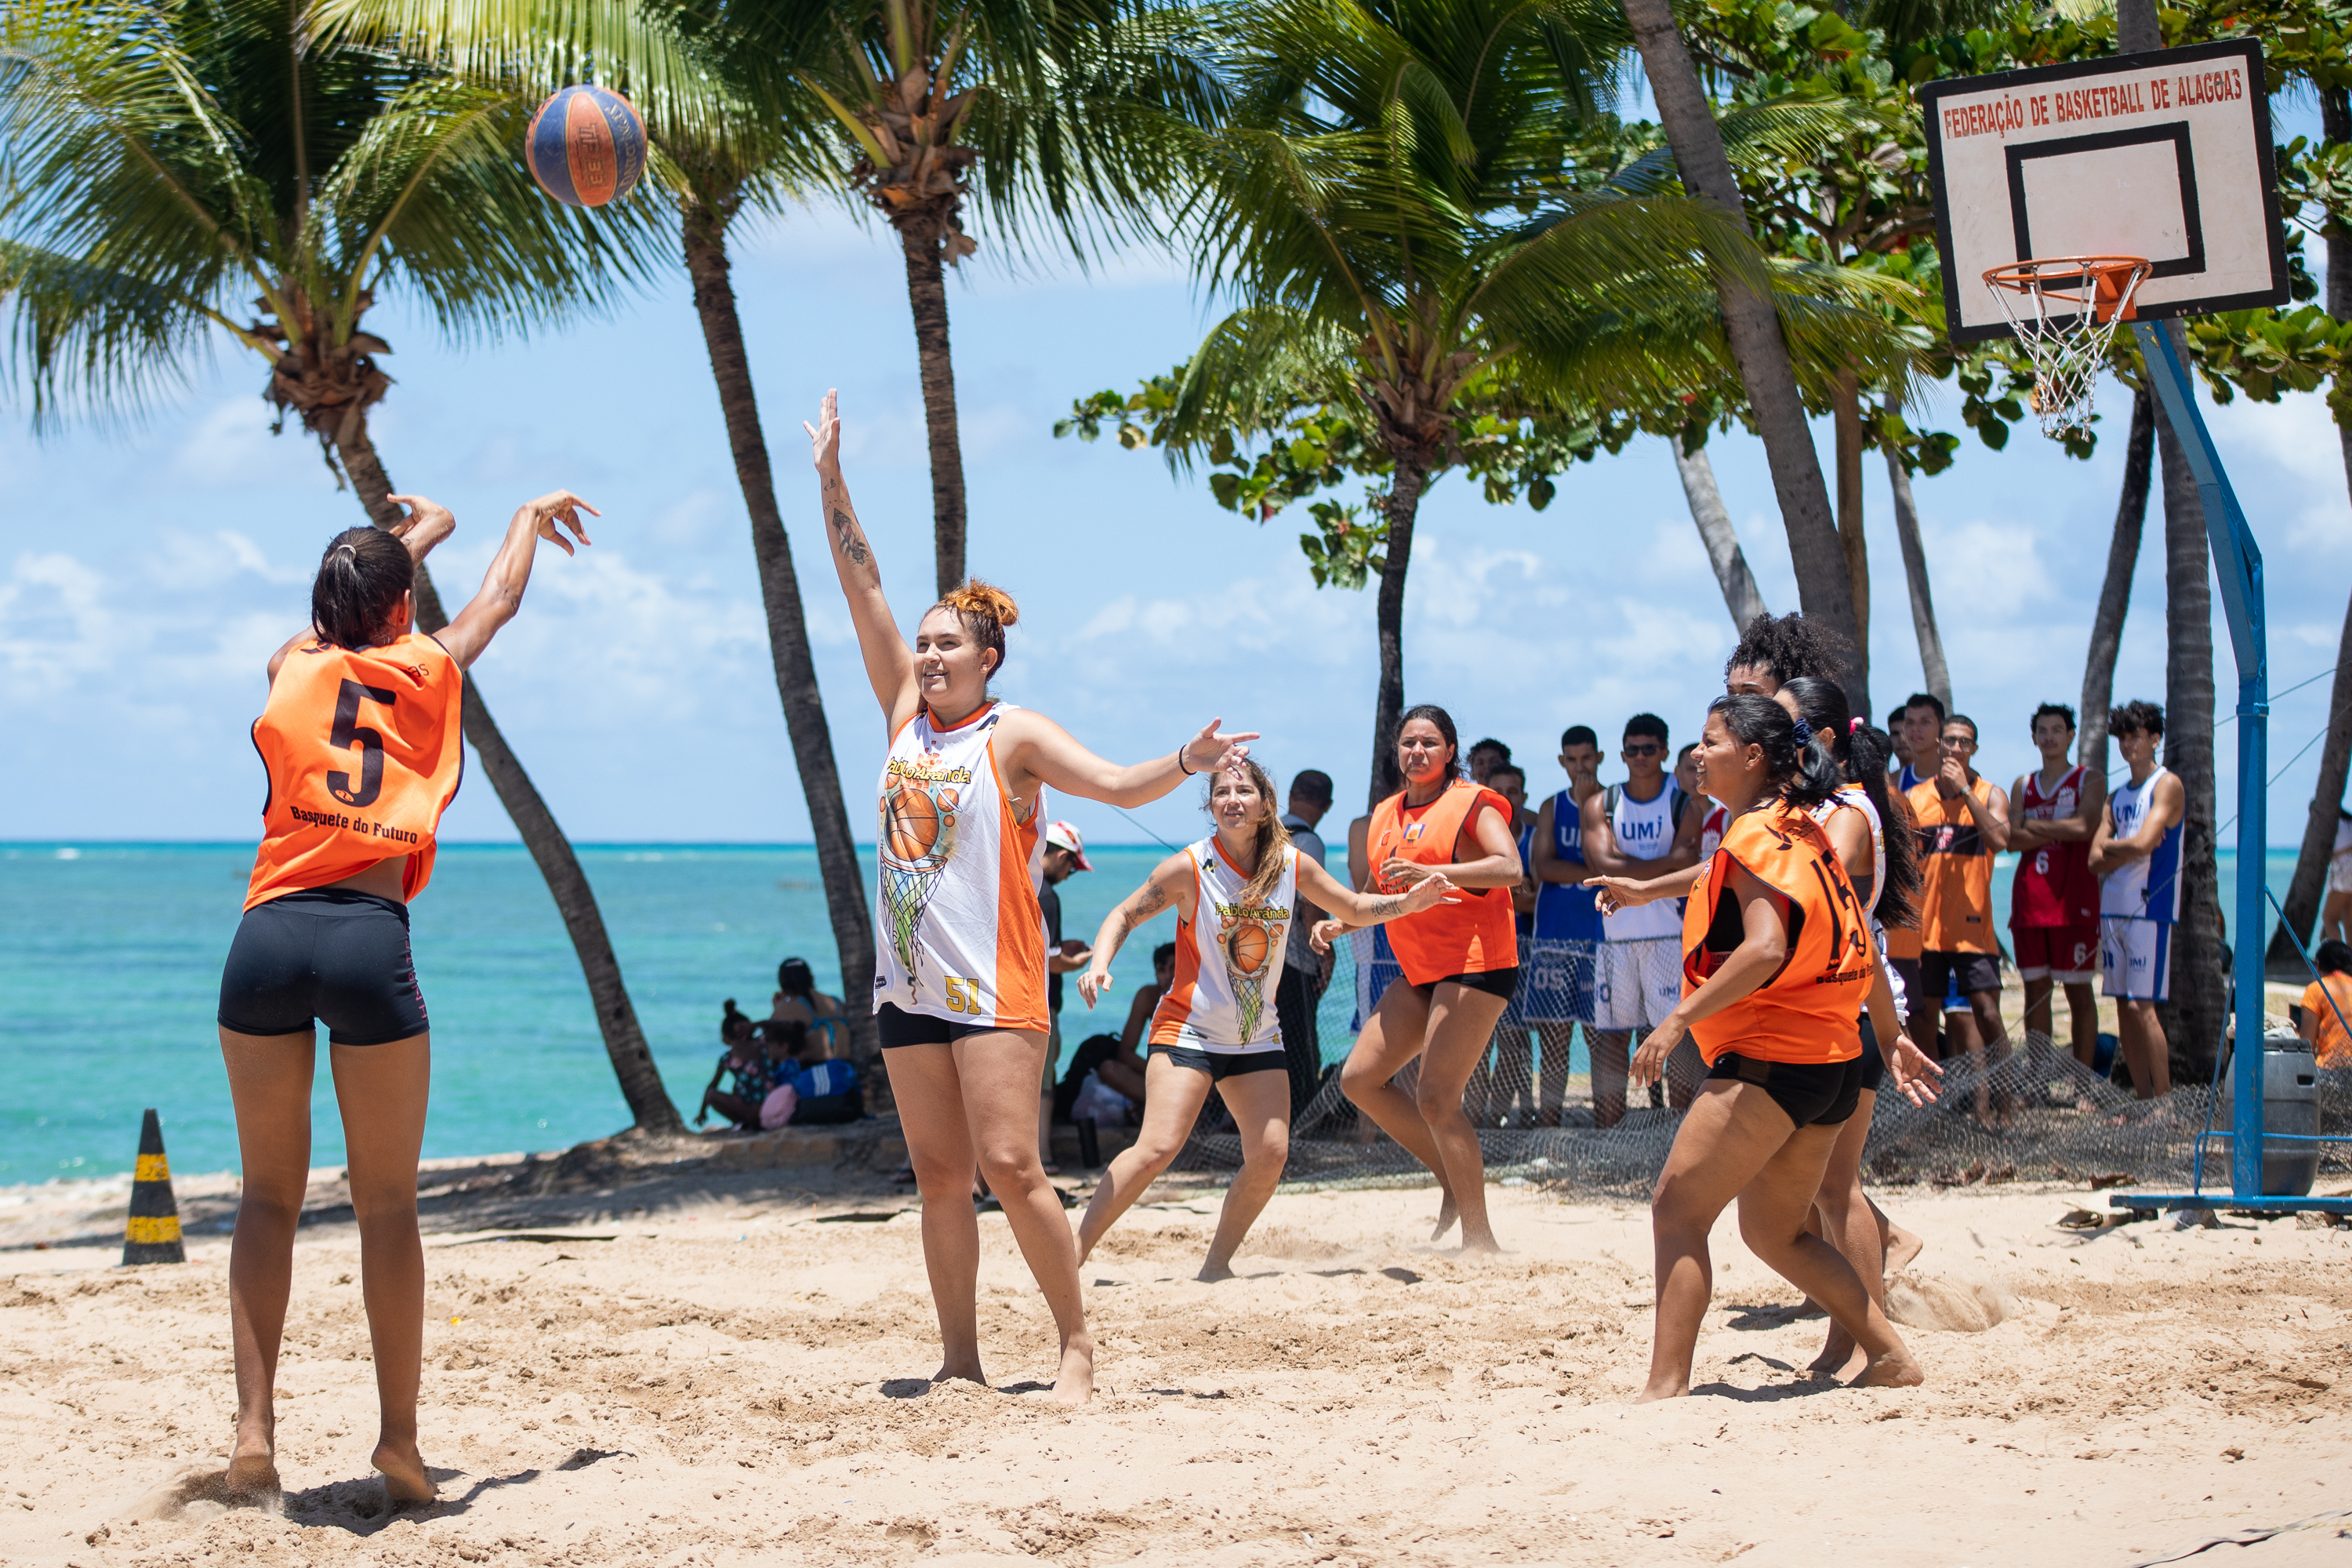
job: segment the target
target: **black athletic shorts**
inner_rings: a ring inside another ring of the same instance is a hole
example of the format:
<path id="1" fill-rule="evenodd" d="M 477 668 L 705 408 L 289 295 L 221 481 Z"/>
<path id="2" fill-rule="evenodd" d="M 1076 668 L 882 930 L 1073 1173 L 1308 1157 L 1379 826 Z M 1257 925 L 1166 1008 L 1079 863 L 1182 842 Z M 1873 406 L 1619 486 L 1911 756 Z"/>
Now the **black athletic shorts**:
<path id="1" fill-rule="evenodd" d="M 1516 993 L 1521 970 L 1516 965 L 1508 968 L 1450 975 L 1426 984 L 1412 985 L 1412 989 L 1426 1002 L 1432 999 L 1436 984 L 1455 984 L 1470 990 L 1500 997 L 1507 1002 Z"/>
<path id="2" fill-rule="evenodd" d="M 1151 1054 L 1166 1056 L 1175 1066 L 1209 1072 L 1213 1084 L 1239 1075 L 1268 1070 L 1287 1071 L 1287 1055 L 1279 1047 L 1236 1052 L 1214 1052 L 1190 1047 L 1154 1044 L 1150 1047 Z"/>
<path id="3" fill-rule="evenodd" d="M 1717 1059 L 1707 1078 L 1742 1081 L 1761 1086 L 1798 1127 L 1841 1124 L 1850 1119 L 1857 1106 L 1863 1074 L 1861 1058 L 1833 1064 L 1796 1064 L 1762 1060 L 1727 1052 Z"/>
<path id="4" fill-rule="evenodd" d="M 1866 1012 L 1858 1022 L 1863 1049 L 1860 1089 L 1874 1093 L 1879 1090 L 1885 1075 L 1885 1060 L 1870 1018 Z"/>
<path id="5" fill-rule="evenodd" d="M 400 901 L 348 889 L 315 889 L 287 893 L 245 912 L 224 966 L 217 1015 L 219 1026 L 242 1035 L 272 1036 L 311 1032 L 317 1020 L 326 1023 L 332 1044 L 359 1047 L 384 1044 L 427 1033 L 429 1025 L 410 952 L 408 909 Z"/>
<path id="6" fill-rule="evenodd" d="M 1999 992 L 2002 987 L 1998 956 L 1967 952 L 1929 950 L 1921 954 L 1921 983 L 1925 997 L 1937 1008 L 1944 1006 L 1951 983 L 1957 977 L 1957 988 L 1963 1000 L 1975 992 Z"/>
<path id="7" fill-rule="evenodd" d="M 947 1045 L 974 1034 L 989 1032 L 992 1026 L 960 1024 L 931 1015 L 908 1013 L 887 1002 L 875 1014 L 880 1045 L 884 1049 L 918 1045 Z"/>

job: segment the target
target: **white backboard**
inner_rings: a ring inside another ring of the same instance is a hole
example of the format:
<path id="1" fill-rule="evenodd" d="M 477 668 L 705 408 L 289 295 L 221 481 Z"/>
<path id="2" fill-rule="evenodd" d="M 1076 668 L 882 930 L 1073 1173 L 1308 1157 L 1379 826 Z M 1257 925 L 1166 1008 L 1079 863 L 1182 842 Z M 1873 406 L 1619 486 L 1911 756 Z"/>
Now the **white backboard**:
<path id="1" fill-rule="evenodd" d="M 1986 268 L 2030 258 L 2095 255 L 2141 256 L 2154 263 L 2136 295 L 2137 314 L 2151 319 L 2256 308 L 2286 302 L 2289 289 L 2260 44 L 2251 38 L 2044 68 L 1934 81 L 1921 87 L 1951 340 L 1959 344 L 2009 334 L 2007 318 L 1981 280 Z"/>

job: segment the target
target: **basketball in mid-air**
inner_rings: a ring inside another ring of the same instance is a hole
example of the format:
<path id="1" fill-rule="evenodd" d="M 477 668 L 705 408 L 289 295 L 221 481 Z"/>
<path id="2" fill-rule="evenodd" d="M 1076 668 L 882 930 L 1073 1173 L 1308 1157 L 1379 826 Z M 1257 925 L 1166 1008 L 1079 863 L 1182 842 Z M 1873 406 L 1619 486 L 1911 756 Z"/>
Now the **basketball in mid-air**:
<path id="1" fill-rule="evenodd" d="M 1257 975 L 1265 966 L 1270 953 L 1271 942 L 1265 927 L 1258 923 L 1245 921 L 1237 926 L 1228 940 L 1227 949 L 1232 967 L 1243 975 Z"/>
<path id="2" fill-rule="evenodd" d="M 928 856 L 940 837 L 941 823 L 939 808 L 927 793 L 903 782 L 890 791 L 887 828 L 890 852 L 901 862 L 915 862 Z"/>
<path id="3" fill-rule="evenodd" d="M 526 136 L 529 166 L 535 180 L 551 197 L 574 207 L 597 207 L 626 195 L 643 174 L 647 142 L 642 118 L 626 98 L 594 85 L 576 85 L 558 90 L 534 114 Z"/>

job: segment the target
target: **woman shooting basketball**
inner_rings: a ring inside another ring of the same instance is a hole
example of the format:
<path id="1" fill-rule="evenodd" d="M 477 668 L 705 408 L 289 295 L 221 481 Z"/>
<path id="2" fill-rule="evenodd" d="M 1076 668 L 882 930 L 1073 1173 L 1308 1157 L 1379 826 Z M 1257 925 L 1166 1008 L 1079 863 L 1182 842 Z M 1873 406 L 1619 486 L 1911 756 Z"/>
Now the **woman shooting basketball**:
<path id="1" fill-rule="evenodd" d="M 416 1172 L 429 1086 L 430 1035 L 410 954 L 408 906 L 431 878 L 438 820 L 460 783 L 463 673 L 519 609 L 541 537 L 572 552 L 559 522 L 586 544 L 578 497 L 559 490 L 518 510 L 478 595 L 435 637 L 412 631 L 415 565 L 456 527 L 449 511 L 423 497 L 392 497 L 410 512 L 392 531 L 352 528 L 331 542 L 312 586 L 312 622 L 268 659 L 268 697 L 252 735 L 268 774 L 264 834 L 222 980 L 216 1021 L 235 1109 L 244 1175 L 228 1276 L 238 1412 L 226 1485 L 234 1499 L 262 1501 L 279 1491 L 274 1446 L 274 1378 L 289 1294 L 293 1244 L 307 1181 L 316 1020 L 328 1025 L 333 1078 L 342 1119 L 380 1407 L 380 1436 L 372 1458 L 395 1504 L 436 1496 L 416 1441 L 425 1274 L 416 1216 Z"/>
<path id="2" fill-rule="evenodd" d="M 1461 1218 L 1465 1253 L 1498 1252 L 1486 1215 L 1482 1152 L 1461 1100 L 1471 1074 L 1483 1058 L 1519 975 L 1512 893 L 1523 874 L 1509 806 L 1503 797 L 1460 776 L 1456 730 L 1444 709 L 1423 704 L 1404 714 L 1396 746 L 1406 789 L 1376 806 L 1368 829 L 1369 879 L 1382 894 L 1406 893 L 1422 881 L 1443 875 L 1466 896 L 1394 921 L 1386 929 L 1402 975 L 1387 986 L 1341 1071 L 1342 1090 L 1383 1130 L 1437 1175 L 1444 1194 L 1433 1241 Z M 1319 952 L 1351 922 L 1331 919 L 1318 923 L 1311 943 Z M 1408 1095 L 1390 1081 L 1417 1057 L 1422 1061 L 1413 1094 Z"/>
<path id="3" fill-rule="evenodd" d="M 1701 786 L 1730 814 L 1723 842 L 1688 890 L 1684 920 L 1684 998 L 1643 1043 L 1632 1068 L 1636 1085 L 1654 1083 L 1685 1033 L 1694 1036 L 1711 1071 L 1680 1128 L 1653 1197 L 1657 1318 L 1645 1401 L 1687 1394 L 1696 1340 L 1712 1291 L 1708 1233 L 1724 1206 L 1737 1197 L 1742 1237 L 1759 1258 L 1802 1289 L 1852 1334 L 1869 1360 L 1856 1383 L 1873 1385 L 1917 1384 L 1921 1372 L 1846 1258 L 1805 1226 L 1842 1125 L 1853 1115 L 1863 1078 L 1857 1016 L 1878 967 L 1862 906 L 1812 809 L 1832 798 L 1842 779 L 1811 731 L 1766 697 L 1719 697 L 1710 708 L 1698 754 Z M 1603 907 L 1664 897 L 1656 883 L 1595 879 Z M 1907 1070 L 1899 1056 L 1894 1065 L 1900 1089 Z"/>
<path id="4" fill-rule="evenodd" d="M 1240 763 L 1255 734 L 1220 734 L 1213 720 L 1171 755 L 1125 767 L 1100 760 L 1048 719 L 993 699 L 987 685 L 1005 658 L 1004 629 L 1018 615 L 1008 595 L 969 581 L 923 614 L 911 647 L 898 632 L 840 470 L 836 395 L 829 391 L 810 433 L 833 555 L 891 742 L 880 782 L 879 902 L 873 1008 L 922 1205 L 922 1237 L 945 1352 L 938 1377 L 985 1381 L 979 1352 L 975 1299 L 980 1237 L 970 1197 L 976 1163 L 998 1200 L 1056 1321 L 1062 1344 L 1055 1395 L 1075 1405 L 1091 1394 L 1093 1347 L 1085 1321 L 1073 1235 L 1037 1154 L 1037 1100 L 1046 1059 L 1045 948 L 1037 883 L 1042 868 L 1042 804 L 1045 787 L 1127 807 L 1161 798 L 1188 776 Z"/>
<path id="5" fill-rule="evenodd" d="M 1152 1019 L 1144 1119 L 1137 1142 L 1115 1158 L 1097 1188 L 1077 1232 L 1081 1265 L 1108 1230 L 1175 1159 L 1213 1088 L 1223 1097 L 1240 1133 L 1244 1159 L 1225 1197 L 1216 1232 L 1198 1279 L 1230 1279 L 1232 1258 L 1280 1180 L 1286 1161 L 1291 1103 L 1286 1058 L 1270 986 L 1279 976 L 1293 906 L 1300 897 L 1364 928 L 1440 903 L 1454 886 L 1442 875 L 1426 877 L 1402 896 L 1373 897 L 1347 890 L 1313 860 L 1299 858 L 1281 823 L 1271 780 L 1255 761 L 1246 761 L 1213 775 L 1206 803 L 1216 832 L 1167 859 L 1105 919 L 1078 986 L 1089 1007 L 1109 985 L 1109 965 L 1129 933 L 1166 908 L 1177 910 L 1179 925 L 1175 974 Z"/>

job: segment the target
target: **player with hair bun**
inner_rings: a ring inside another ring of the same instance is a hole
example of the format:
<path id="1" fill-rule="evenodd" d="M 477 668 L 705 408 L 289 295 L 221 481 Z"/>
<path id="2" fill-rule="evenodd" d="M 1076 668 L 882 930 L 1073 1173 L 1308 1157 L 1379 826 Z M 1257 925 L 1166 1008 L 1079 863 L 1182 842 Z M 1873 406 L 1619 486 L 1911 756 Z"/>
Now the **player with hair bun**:
<path id="1" fill-rule="evenodd" d="M 1143 1124 L 1135 1143 L 1115 1158 L 1097 1186 L 1077 1232 L 1080 1263 L 1181 1151 L 1212 1088 L 1223 1097 L 1243 1141 L 1243 1164 L 1227 1191 L 1215 1235 L 1198 1278 L 1213 1281 L 1232 1277 L 1231 1258 L 1278 1184 L 1286 1160 L 1291 1106 L 1288 1061 L 1269 981 L 1278 979 L 1294 908 L 1301 898 L 1362 928 L 1434 906 L 1454 888 L 1443 876 L 1429 878 L 1401 897 L 1351 892 L 1294 847 L 1282 824 L 1271 779 L 1254 760 L 1213 774 L 1203 805 L 1217 826 L 1211 836 L 1167 858 L 1104 920 L 1078 987 L 1090 1009 L 1110 983 L 1109 965 L 1129 934 L 1163 910 L 1174 907 L 1180 921 L 1173 977 L 1152 1016 Z"/>
<path id="2" fill-rule="evenodd" d="M 922 1204 L 922 1237 L 945 1352 L 937 1376 L 984 1382 L 977 1331 L 978 1227 L 971 1199 L 975 1167 L 983 1173 L 1055 1317 L 1061 1342 L 1055 1397 L 1076 1405 L 1093 1390 L 1093 1342 L 1086 1325 L 1074 1237 L 1037 1152 L 1037 1099 L 1047 1054 L 1046 942 L 1039 897 L 1046 787 L 1121 806 L 1141 805 L 1171 793 L 1184 778 L 1240 764 L 1255 733 L 1223 734 L 1213 719 L 1169 755 L 1124 767 L 1096 756 L 1049 719 L 995 699 L 988 684 L 1006 660 L 1005 629 L 1018 622 L 1017 606 L 1003 591 L 973 580 L 952 590 L 922 615 L 911 645 L 898 631 L 840 469 L 837 395 L 829 390 L 810 435 L 828 540 L 872 687 L 887 721 L 891 745 L 879 782 L 879 874 L 874 1013 Z"/>

